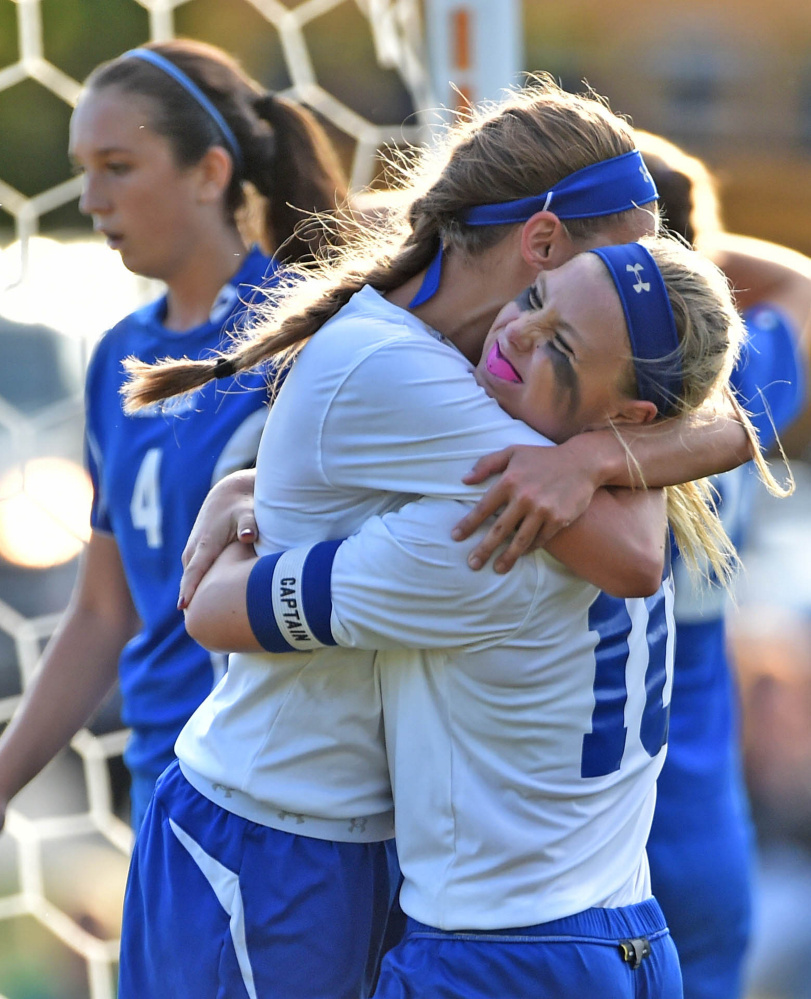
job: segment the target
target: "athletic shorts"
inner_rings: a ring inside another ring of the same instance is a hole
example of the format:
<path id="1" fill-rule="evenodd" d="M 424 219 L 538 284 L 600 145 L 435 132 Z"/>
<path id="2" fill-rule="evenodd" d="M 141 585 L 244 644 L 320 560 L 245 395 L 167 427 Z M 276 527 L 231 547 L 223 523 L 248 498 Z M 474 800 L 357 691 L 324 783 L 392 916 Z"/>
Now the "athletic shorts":
<path id="1" fill-rule="evenodd" d="M 558 999 L 682 999 L 682 986 L 677 954 L 657 901 L 650 899 L 636 905 L 612 909 L 593 908 L 569 917 L 529 927 L 498 931 L 439 931 L 409 918 L 404 940 L 384 957 L 374 999 Z"/>
<path id="2" fill-rule="evenodd" d="M 189 784 L 175 761 L 159 779 L 135 845 L 125 897 L 121 947 L 119 999 L 362 999 L 368 995 L 375 975 L 391 897 L 386 843 L 343 843 L 300 836 L 245 820 L 213 803 Z"/>
<path id="3" fill-rule="evenodd" d="M 153 776 L 131 773 L 130 800 L 130 824 L 136 836 L 142 824 L 149 803 L 154 792 L 156 780 Z"/>

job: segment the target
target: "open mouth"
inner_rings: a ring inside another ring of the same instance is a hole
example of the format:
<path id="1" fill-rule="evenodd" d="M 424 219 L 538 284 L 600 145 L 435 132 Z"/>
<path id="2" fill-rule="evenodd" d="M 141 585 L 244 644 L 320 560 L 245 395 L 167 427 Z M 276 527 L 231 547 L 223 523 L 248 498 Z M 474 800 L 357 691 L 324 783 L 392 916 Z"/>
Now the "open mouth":
<path id="1" fill-rule="evenodd" d="M 522 379 L 516 370 L 502 354 L 499 348 L 498 342 L 495 342 L 492 347 L 486 359 L 486 367 L 489 373 L 502 380 L 514 383 L 521 383 Z"/>

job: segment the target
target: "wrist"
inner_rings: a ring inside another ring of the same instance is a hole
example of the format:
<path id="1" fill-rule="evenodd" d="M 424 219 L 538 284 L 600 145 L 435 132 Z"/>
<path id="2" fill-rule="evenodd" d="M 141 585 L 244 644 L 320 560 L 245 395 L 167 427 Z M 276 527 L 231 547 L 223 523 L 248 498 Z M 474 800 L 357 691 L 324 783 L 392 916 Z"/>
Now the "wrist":
<path id="1" fill-rule="evenodd" d="M 595 490 L 605 485 L 618 484 L 612 481 L 620 475 L 620 469 L 625 467 L 625 453 L 612 430 L 597 430 L 592 432 L 580 433 L 570 438 L 559 447 L 567 450 L 568 454 L 588 478 Z"/>

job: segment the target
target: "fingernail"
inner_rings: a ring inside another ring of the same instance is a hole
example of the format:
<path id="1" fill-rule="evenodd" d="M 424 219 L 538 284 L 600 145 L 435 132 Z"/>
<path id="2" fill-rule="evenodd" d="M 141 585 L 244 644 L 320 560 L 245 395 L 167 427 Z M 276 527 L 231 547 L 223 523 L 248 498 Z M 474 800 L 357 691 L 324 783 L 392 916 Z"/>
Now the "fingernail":
<path id="1" fill-rule="evenodd" d="M 458 528 L 454 528 L 451 533 L 452 539 L 457 541 L 462 539 L 462 531 Z"/>
<path id="2" fill-rule="evenodd" d="M 244 539 L 245 538 L 253 537 L 254 533 L 252 529 L 248 528 L 244 528 L 239 533 L 239 537 Z"/>
<path id="3" fill-rule="evenodd" d="M 472 554 L 468 559 L 468 563 L 469 567 L 475 570 L 480 569 L 482 564 L 481 558 Z"/>
<path id="4" fill-rule="evenodd" d="M 181 596 L 178 601 L 177 605 L 177 609 L 181 611 L 185 609 L 186 605 L 185 599 Z"/>

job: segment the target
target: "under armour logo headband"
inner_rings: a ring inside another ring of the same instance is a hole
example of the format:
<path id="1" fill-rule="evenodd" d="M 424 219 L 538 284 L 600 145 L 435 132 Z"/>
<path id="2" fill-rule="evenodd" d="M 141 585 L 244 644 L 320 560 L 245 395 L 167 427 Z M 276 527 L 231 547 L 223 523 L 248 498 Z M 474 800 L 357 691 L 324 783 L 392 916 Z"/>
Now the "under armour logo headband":
<path id="1" fill-rule="evenodd" d="M 667 415 L 674 410 L 682 390 L 682 375 L 679 338 L 667 290 L 659 268 L 650 252 L 640 242 L 599 248 L 588 251 L 597 254 L 606 265 L 622 304 L 628 330 L 636 376 L 639 398 L 654 403 L 660 415 Z"/>
<path id="2" fill-rule="evenodd" d="M 565 177 L 548 190 L 537 195 L 508 202 L 476 206 L 469 209 L 462 217 L 463 223 L 474 226 L 511 224 L 524 222 L 540 211 L 549 210 L 562 219 L 598 217 L 622 212 L 658 200 L 659 194 L 639 150 L 634 149 L 620 156 L 594 163 Z M 431 298 L 438 290 L 441 274 L 443 252 L 441 248 L 429 267 L 422 285 L 408 307 L 415 308 Z"/>
<path id="3" fill-rule="evenodd" d="M 171 61 L 153 50 L 144 48 L 136 48 L 123 53 L 122 58 L 136 58 L 147 62 L 160 69 L 178 83 L 206 113 L 215 123 L 222 135 L 237 165 L 242 166 L 242 156 L 240 147 L 235 135 L 223 116 L 213 103 L 190 77 Z"/>

